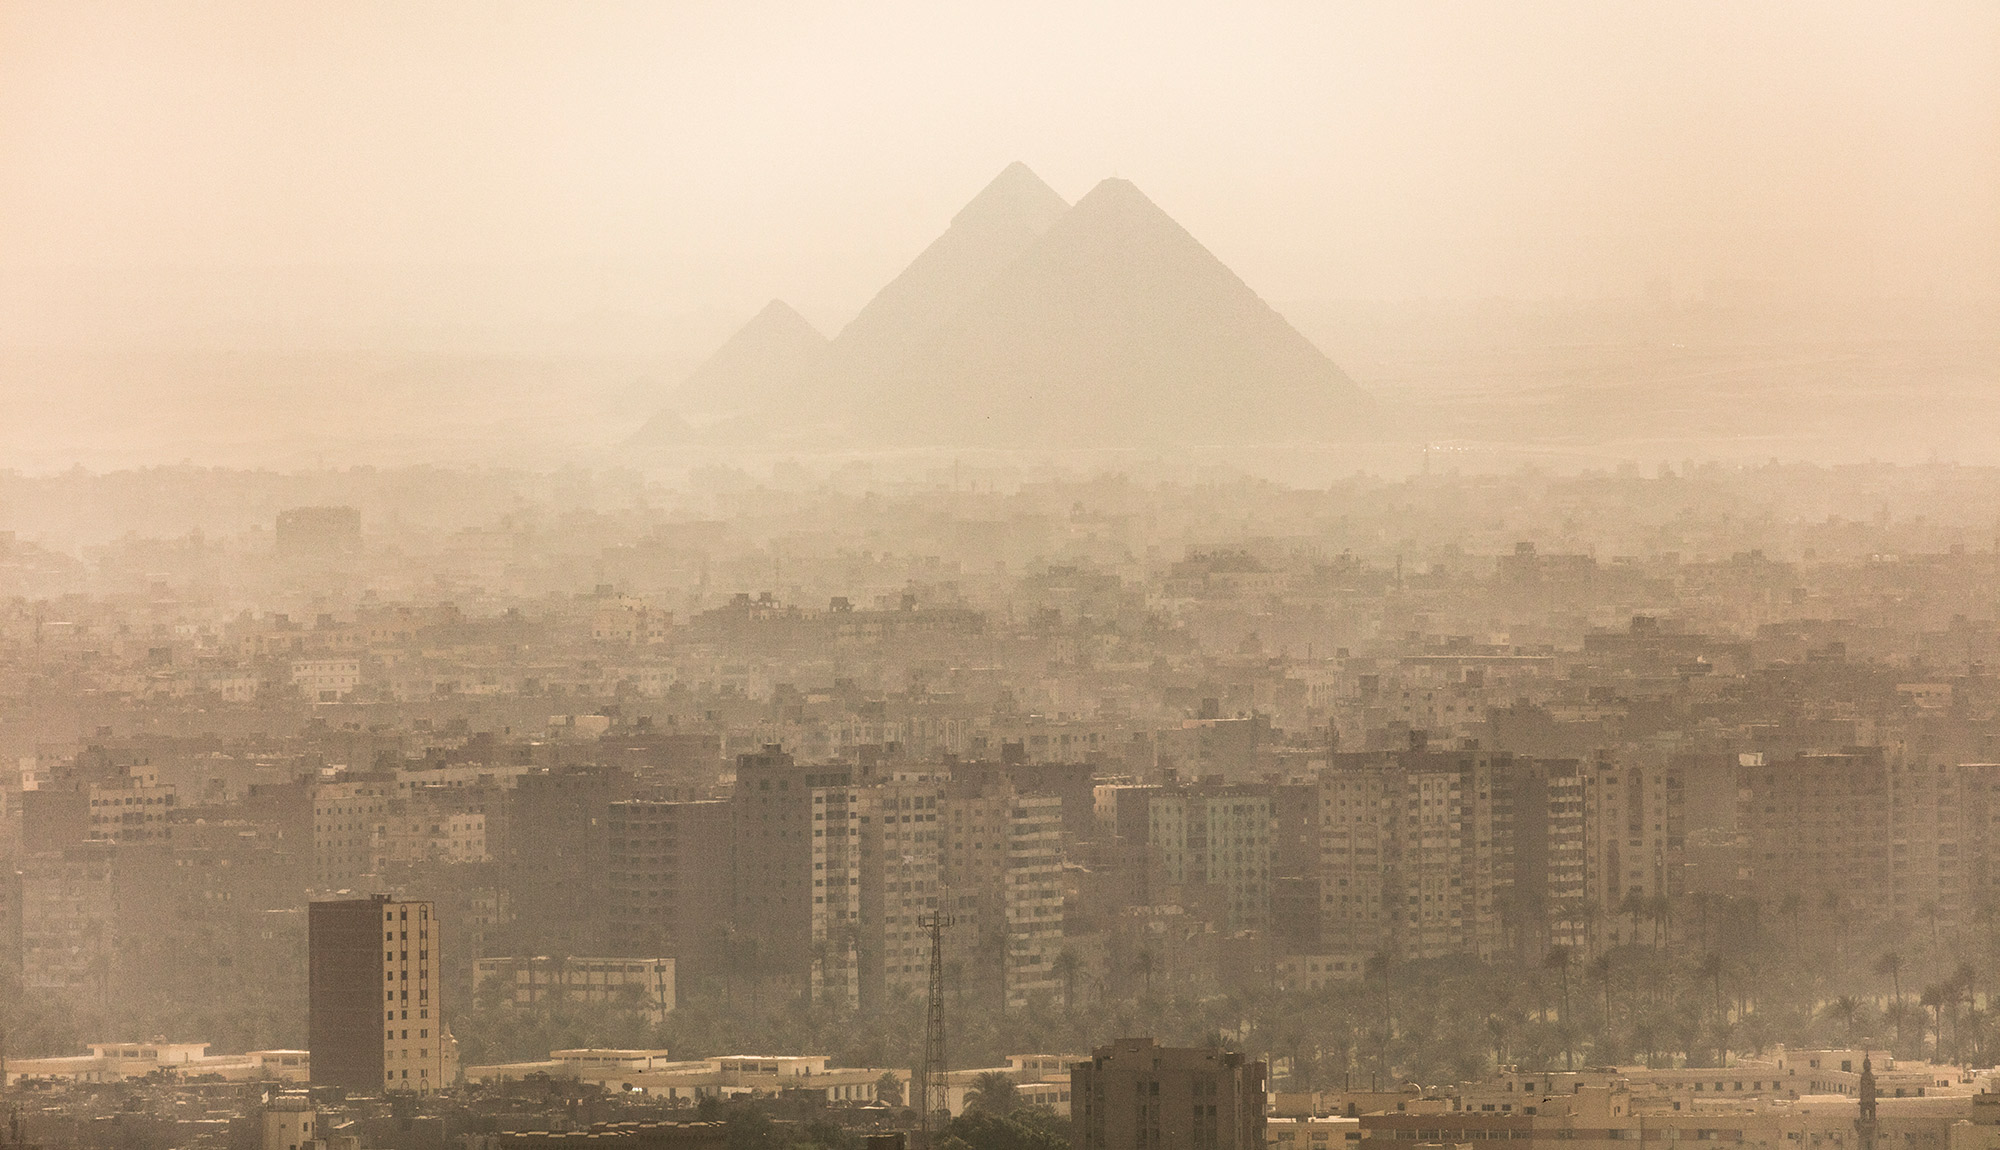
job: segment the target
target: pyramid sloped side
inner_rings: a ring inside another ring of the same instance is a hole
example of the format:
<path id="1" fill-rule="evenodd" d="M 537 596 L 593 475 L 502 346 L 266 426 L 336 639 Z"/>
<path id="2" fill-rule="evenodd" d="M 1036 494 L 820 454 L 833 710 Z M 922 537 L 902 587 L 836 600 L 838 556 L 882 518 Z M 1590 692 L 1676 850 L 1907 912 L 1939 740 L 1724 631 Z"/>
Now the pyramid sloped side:
<path id="1" fill-rule="evenodd" d="M 868 378 L 907 356 L 942 324 L 956 314 L 1037 241 L 1069 208 L 1067 202 L 1023 164 L 1016 162 L 1004 170 L 954 216 L 947 229 L 874 296 L 832 342 L 828 359 L 830 372 L 846 378 L 847 390 L 866 389 Z"/>
<path id="2" fill-rule="evenodd" d="M 1177 223 L 1124 181 L 1106 181 L 1085 198 L 947 324 L 888 375 L 877 403 L 864 419 L 878 434 L 1000 445 L 1272 442 L 1328 439 L 1342 435 L 1370 403 L 1345 374 Z"/>
<path id="3" fill-rule="evenodd" d="M 674 390 L 666 407 L 651 418 L 632 439 L 635 444 L 687 443 L 705 438 L 704 429 L 741 426 L 765 420 L 773 410 L 792 404 L 803 380 L 819 365 L 829 341 L 784 301 L 773 300 L 718 348 Z"/>

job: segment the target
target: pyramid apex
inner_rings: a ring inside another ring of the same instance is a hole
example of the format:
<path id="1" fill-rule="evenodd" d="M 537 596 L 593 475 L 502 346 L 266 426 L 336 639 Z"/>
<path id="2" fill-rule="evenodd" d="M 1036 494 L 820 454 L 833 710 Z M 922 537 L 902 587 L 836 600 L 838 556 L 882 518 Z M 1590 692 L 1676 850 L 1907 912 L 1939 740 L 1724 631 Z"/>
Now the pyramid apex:
<path id="1" fill-rule="evenodd" d="M 1156 207 L 1148 196 L 1131 181 L 1118 177 L 1108 177 L 1096 184 L 1079 203 L 1092 202 L 1136 203 Z"/>
<path id="2" fill-rule="evenodd" d="M 954 216 L 952 222 L 957 224 L 974 217 L 993 216 L 1032 221 L 1037 231 L 1068 208 L 1068 204 L 1023 162 L 1017 160 L 1009 164 Z"/>
<path id="3" fill-rule="evenodd" d="M 782 299 L 772 298 L 752 319 L 745 328 L 754 329 L 776 325 L 808 331 L 818 336 L 818 331 L 803 315 Z"/>

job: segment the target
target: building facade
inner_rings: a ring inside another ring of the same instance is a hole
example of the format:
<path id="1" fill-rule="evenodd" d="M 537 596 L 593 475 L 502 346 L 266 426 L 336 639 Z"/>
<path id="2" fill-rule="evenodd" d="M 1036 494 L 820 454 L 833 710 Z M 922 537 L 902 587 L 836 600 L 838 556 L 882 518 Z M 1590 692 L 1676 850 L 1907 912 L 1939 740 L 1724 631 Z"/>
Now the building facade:
<path id="1" fill-rule="evenodd" d="M 1264 1063 L 1247 1060 L 1242 1054 L 1214 1048 L 1159 1047 L 1152 1039 L 1123 1039 L 1096 1050 L 1089 1061 L 1076 1063 L 1071 1070 L 1072 1145 L 1078 1150 L 1262 1150 L 1265 1144 L 1266 1104 Z"/>
<path id="2" fill-rule="evenodd" d="M 716 973 L 720 966 L 721 931 L 728 920 L 730 899 L 730 803 L 719 801 L 674 802 L 651 800 L 626 800 L 610 804 L 610 872 L 608 877 L 607 942 L 613 953 L 670 955 L 692 975 Z"/>
<path id="3" fill-rule="evenodd" d="M 380 895 L 371 898 L 312 902 L 309 913 L 309 1044 L 314 1084 L 340 1086 L 353 1093 L 430 1092 L 448 1084 L 449 1041 L 438 986 L 440 936 L 430 901 L 396 901 Z"/>

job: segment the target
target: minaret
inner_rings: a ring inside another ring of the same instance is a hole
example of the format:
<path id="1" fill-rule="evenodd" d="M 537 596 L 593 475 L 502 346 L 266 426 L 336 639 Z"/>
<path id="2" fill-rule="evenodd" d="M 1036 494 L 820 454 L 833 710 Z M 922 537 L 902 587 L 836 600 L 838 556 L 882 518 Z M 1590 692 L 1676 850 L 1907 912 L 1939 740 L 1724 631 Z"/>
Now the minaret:
<path id="1" fill-rule="evenodd" d="M 1856 1121 L 1856 1126 L 1859 1137 L 1859 1150 L 1875 1150 L 1877 1105 L 1877 1088 L 1871 1061 L 1865 1053 L 1859 1083 L 1859 1115 Z"/>

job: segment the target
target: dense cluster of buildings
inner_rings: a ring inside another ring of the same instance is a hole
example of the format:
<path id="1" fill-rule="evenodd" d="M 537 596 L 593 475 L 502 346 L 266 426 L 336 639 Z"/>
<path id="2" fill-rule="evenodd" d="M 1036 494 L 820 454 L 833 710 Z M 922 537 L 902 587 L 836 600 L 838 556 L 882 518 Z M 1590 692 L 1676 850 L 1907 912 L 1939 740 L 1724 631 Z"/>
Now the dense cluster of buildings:
<path id="1" fill-rule="evenodd" d="M 559 518 L 506 510 L 435 540 L 376 514 L 298 514 L 237 539 L 124 540 L 80 566 L 13 539 L 1 571 L 0 686 L 0 964 L 26 993 L 109 1037 L 157 1034 L 265 1053 L 314 1047 L 316 1073 L 334 1073 L 311 1034 L 313 904 L 383 898 L 422 911 L 443 945 L 410 947 L 411 1020 L 378 1018 L 354 1081 L 454 1082 L 446 1025 L 425 1026 L 426 998 L 469 1013 L 576 1000 L 659 1023 L 687 1001 L 802 999 L 844 1011 L 907 1002 L 928 988 L 931 914 L 948 914 L 943 972 L 957 1006 L 1007 1012 L 1139 998 L 1159 984 L 1311 991 L 1364 978 L 1374 963 L 1458 956 L 1533 962 L 1558 945 L 1593 951 L 1684 936 L 1703 900 L 1753 901 L 1798 937 L 1871 942 L 1909 934 L 1941 956 L 1978 935 L 2000 904 L 2000 637 L 1992 597 L 2000 555 L 1934 518 L 1781 518 L 1791 480 L 1669 470 L 1658 478 L 1432 480 L 1295 492 L 1258 484 L 1150 488 L 1123 481 L 993 483 L 973 476 L 873 494 L 715 482 L 653 507 L 636 498 Z M 1909 475 L 1827 477 L 1834 496 L 1908 502 Z M 14 1056 L 82 1056 L 28 1033 L 9 1036 Z"/>
<path id="2" fill-rule="evenodd" d="M 1621 1142 L 1713 1143 L 1759 1150 L 1914 1148 L 1918 1150 L 1990 1150 L 2000 1143 L 2000 1095 L 1993 1072 L 1895 1058 L 1883 1049 L 1775 1050 L 1718 1067 L 1607 1066 L 1565 1071 L 1531 1071 L 1507 1066 L 1479 1079 L 1427 1087 L 1413 1084 L 1291 1093 L 1270 1090 L 1265 1064 L 1223 1047 L 1171 1047 L 1144 1038 L 1116 1040 L 1087 1055 L 1022 1055 L 999 1067 L 952 1072 L 947 1100 L 952 1115 L 1036 1108 L 1066 1125 L 1076 1150 L 1348 1150 L 1374 1143 L 1420 1150 L 1499 1140 L 1541 1150 L 1582 1143 L 1612 1150 Z M 429 1150 L 450 1145 L 539 1147 L 574 1144 L 625 1150 L 726 1145 L 723 1104 L 753 1102 L 791 1129 L 845 1130 L 849 1136 L 907 1140 L 906 1071 L 831 1067 L 823 1057 L 736 1055 L 688 1061 L 663 1050 L 560 1050 L 533 1062 L 466 1068 L 475 1090 L 416 1096 L 393 1108 L 368 1095 L 307 1091 L 296 1072 L 248 1084 L 213 1075 L 200 1048 L 118 1049 L 94 1049 L 95 1077 L 74 1066 L 35 1067 L 72 1086 L 43 1085 L 30 1093 L 31 1121 L 12 1130 L 22 1144 L 227 1147 L 231 1150 Z M 1013 1085 L 1004 1102 L 983 1094 L 996 1076 Z M 104 1128 L 106 1102 L 116 1107 L 117 1129 Z"/>

